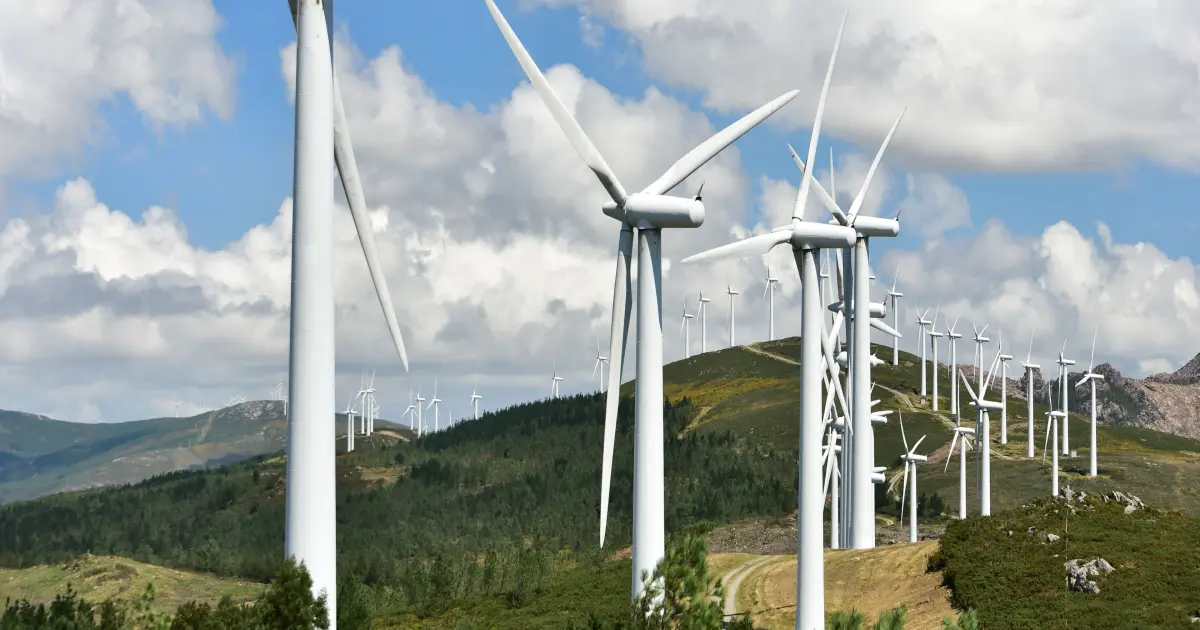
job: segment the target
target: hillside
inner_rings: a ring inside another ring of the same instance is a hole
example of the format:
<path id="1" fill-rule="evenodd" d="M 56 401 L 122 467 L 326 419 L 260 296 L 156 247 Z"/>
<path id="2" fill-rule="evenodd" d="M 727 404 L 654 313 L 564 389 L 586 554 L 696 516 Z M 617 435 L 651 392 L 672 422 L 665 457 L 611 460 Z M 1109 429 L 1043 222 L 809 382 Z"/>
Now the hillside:
<path id="1" fill-rule="evenodd" d="M 282 449 L 286 442 L 287 424 L 281 401 L 251 401 L 189 417 L 152 419 L 115 423 L 92 424 L 60 421 L 43 416 L 11 411 L 0 411 L 0 503 L 32 498 L 49 494 L 136 482 L 160 473 L 222 465 Z M 391 429 L 410 438 L 408 430 L 381 420 L 376 427 Z M 335 429 L 336 435 L 345 436 L 345 416 L 339 414 Z"/>
<path id="2" fill-rule="evenodd" d="M 173 613 L 182 602 L 199 600 L 214 603 L 226 594 L 237 602 L 255 599 L 261 592 L 264 585 L 150 565 L 122 558 L 85 555 L 60 564 L 36 566 L 23 569 L 0 569 L 0 592 L 6 597 L 25 599 L 35 604 L 49 602 L 69 584 L 88 601 L 100 602 L 111 598 L 129 600 L 137 598 L 151 582 L 157 594 L 152 608 L 159 612 Z"/>
<path id="3" fill-rule="evenodd" d="M 1135 426 L 1200 439 L 1200 354 L 1174 373 L 1158 374 L 1142 379 L 1125 377 L 1108 364 L 1099 365 L 1095 371 L 1106 378 L 1097 384 L 1097 416 L 1105 424 Z M 1079 402 L 1072 407 L 1083 413 L 1090 413 L 1090 390 L 1085 386 L 1072 391 L 1073 399 Z M 1079 373 L 1071 376 L 1073 384 L 1083 375 Z"/>

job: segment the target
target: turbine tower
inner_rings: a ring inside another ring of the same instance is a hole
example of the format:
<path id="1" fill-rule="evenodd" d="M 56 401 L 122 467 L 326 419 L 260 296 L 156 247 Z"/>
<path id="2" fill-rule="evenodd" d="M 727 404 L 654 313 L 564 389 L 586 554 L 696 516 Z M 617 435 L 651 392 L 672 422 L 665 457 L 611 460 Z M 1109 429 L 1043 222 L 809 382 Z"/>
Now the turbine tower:
<path id="1" fill-rule="evenodd" d="M 1094 337 L 1088 371 L 1076 385 L 1076 388 L 1086 383 L 1090 384 L 1090 456 L 1089 477 L 1097 477 L 1097 450 L 1096 433 L 1097 419 L 1096 396 L 1096 381 L 1104 380 L 1104 376 L 1093 372 L 1095 343 L 1098 335 L 1098 326 Z"/>
<path id="2" fill-rule="evenodd" d="M 1058 425 L 1059 419 L 1066 421 L 1066 413 L 1053 409 L 1053 385 L 1049 384 L 1048 388 L 1050 396 L 1046 438 L 1044 442 L 1042 463 L 1045 464 L 1047 449 L 1052 454 L 1051 474 L 1051 482 L 1052 496 L 1056 497 L 1060 495 L 1059 477 Z M 1049 443 L 1053 438 L 1053 445 Z M 1060 380 L 1060 390 L 1062 385 Z"/>
<path id="3" fill-rule="evenodd" d="M 706 325 L 706 310 L 705 305 L 712 301 L 709 299 L 704 297 L 702 289 L 699 294 L 697 315 L 700 319 L 701 327 L 701 333 L 702 345 L 701 352 L 706 354 L 707 350 L 706 338 L 707 340 Z"/>
<path id="4" fill-rule="evenodd" d="M 1035 455 L 1034 450 L 1034 431 L 1035 427 L 1034 414 L 1034 371 L 1039 370 L 1041 365 L 1031 363 L 1031 357 L 1034 334 L 1032 331 L 1031 336 L 1029 349 L 1026 361 L 1021 364 L 1025 370 L 1026 380 L 1027 414 L 1028 419 L 1027 434 L 1027 457 L 1032 459 Z"/>
<path id="5" fill-rule="evenodd" d="M 890 309 L 893 316 L 893 328 L 898 330 L 899 326 L 899 309 L 898 305 L 899 299 L 903 297 L 903 293 L 896 290 L 901 267 L 897 266 L 896 273 L 893 284 L 887 295 L 890 301 Z M 893 337 L 892 350 L 893 348 L 892 366 L 898 366 L 898 356 L 899 338 Z"/>
<path id="6" fill-rule="evenodd" d="M 473 407 L 473 419 L 478 420 L 479 418 L 479 402 L 483 397 L 477 394 L 474 387 L 470 400 Z"/>
<path id="7" fill-rule="evenodd" d="M 927 462 L 927 456 L 914 453 L 920 444 L 925 438 L 924 434 L 910 449 L 904 432 L 902 417 L 901 413 L 900 418 L 900 426 L 905 453 L 902 457 L 904 464 L 904 481 L 901 500 L 901 508 L 903 512 L 904 499 L 908 489 L 909 480 L 911 475 L 912 494 L 908 495 L 909 503 L 909 542 L 914 543 L 918 541 L 917 521 L 917 485 L 916 464 Z"/>
<path id="8" fill-rule="evenodd" d="M 556 367 L 555 365 L 552 373 L 552 377 L 551 398 L 556 400 L 559 396 L 560 390 L 559 384 L 562 382 L 563 378 L 557 376 Z"/>
<path id="9" fill-rule="evenodd" d="M 602 206 L 604 214 L 620 222 L 610 336 L 610 370 L 606 406 L 600 513 L 600 546 L 604 546 L 620 380 L 631 308 L 629 260 L 633 252 L 633 229 L 638 229 L 637 361 L 634 420 L 634 474 L 632 572 L 632 595 L 635 600 L 643 591 L 642 573 L 651 574 L 665 554 L 665 489 L 663 455 L 662 303 L 661 230 L 699 227 L 704 221 L 704 207 L 699 194 L 689 199 L 666 194 L 730 144 L 796 97 L 798 89 L 786 93 L 736 121 L 688 153 L 642 191 L 629 194 L 554 91 L 492 0 L 486 0 L 490 13 L 530 81 L 575 150 L 600 181 L 613 201 Z"/>
<path id="10" fill-rule="evenodd" d="M 416 405 L 413 404 L 413 394 L 410 387 L 410 402 L 403 415 L 407 415 L 409 420 L 410 428 L 413 432 L 415 436 L 420 437 L 421 435 L 419 426 L 416 421 Z"/>
<path id="11" fill-rule="evenodd" d="M 434 412 L 434 420 L 433 431 L 436 432 L 440 430 L 439 421 L 440 404 L 442 401 L 437 394 L 437 380 L 435 377 L 435 386 L 433 395 L 425 409 L 433 408 Z"/>
<path id="12" fill-rule="evenodd" d="M 774 295 L 775 287 L 780 281 L 771 275 L 770 263 L 766 262 L 767 269 L 764 288 L 763 298 L 768 299 L 769 307 L 769 328 L 768 341 L 773 341 L 775 338 L 774 315 Z"/>
<path id="13" fill-rule="evenodd" d="M 949 463 L 953 455 L 955 446 L 959 444 L 959 495 L 958 499 L 959 513 L 958 519 L 967 519 L 966 474 L 967 469 L 966 460 L 966 452 L 968 435 L 973 439 L 977 438 L 975 428 L 960 425 L 955 427 L 951 445 L 947 457 L 944 472 L 948 471 Z"/>
<path id="14" fill-rule="evenodd" d="M 422 404 L 426 399 L 422 397 L 419 390 L 415 399 L 416 403 L 416 410 L 418 425 L 420 429 L 420 435 L 425 435 L 428 433 L 427 426 L 425 423 L 423 414 L 424 408 Z"/>
<path id="15" fill-rule="evenodd" d="M 740 293 L 732 289 L 731 285 L 727 285 L 727 294 L 729 297 L 729 313 L 730 317 L 729 330 L 729 348 L 735 347 L 735 330 L 736 326 L 735 313 L 735 304 L 734 297 Z"/>
<path id="16" fill-rule="evenodd" d="M 684 358 L 690 358 L 690 322 L 695 316 L 687 312 L 686 307 L 686 299 L 683 299 L 682 304 L 681 325 L 680 334 L 684 341 Z"/>
<path id="17" fill-rule="evenodd" d="M 1074 360 L 1064 358 L 1065 346 L 1068 340 L 1064 339 L 1062 350 L 1060 350 L 1057 362 L 1060 368 L 1060 379 L 1062 384 L 1059 388 L 1061 392 L 1061 405 L 1060 409 L 1063 413 L 1061 425 L 1062 435 L 1062 456 L 1069 456 L 1069 414 L 1068 391 L 1066 385 L 1068 374 L 1068 367 L 1076 364 Z"/>
<path id="18" fill-rule="evenodd" d="M 288 395 L 293 403 L 288 425 L 285 509 L 284 555 L 304 563 L 311 576 L 314 595 L 325 594 L 328 608 L 336 611 L 336 551 L 335 446 L 328 441 L 329 414 L 335 407 L 335 354 L 334 339 L 335 299 L 333 281 L 333 233 L 334 185 L 329 173 L 336 164 L 365 257 L 395 349 L 407 371 L 407 356 L 371 228 L 332 58 L 333 0 L 288 0 L 297 35 L 292 260 Z M 330 629 L 336 630 L 336 621 L 331 619 Z"/>

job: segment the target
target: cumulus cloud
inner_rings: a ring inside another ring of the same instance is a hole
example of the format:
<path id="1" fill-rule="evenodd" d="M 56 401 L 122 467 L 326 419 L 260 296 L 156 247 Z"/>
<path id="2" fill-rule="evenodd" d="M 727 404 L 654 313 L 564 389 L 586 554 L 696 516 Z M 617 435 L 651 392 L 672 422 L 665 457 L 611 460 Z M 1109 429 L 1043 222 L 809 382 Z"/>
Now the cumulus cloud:
<path id="1" fill-rule="evenodd" d="M 394 46 L 367 60 L 342 34 L 337 41 L 338 71 L 375 231 L 414 369 L 405 377 L 392 350 L 348 211 L 336 208 L 334 231 L 339 396 L 355 390 L 361 371 L 375 370 L 385 417 L 398 416 L 409 387 L 430 390 L 436 377 L 449 411 L 465 412 L 471 386 L 478 384 L 486 408 L 548 394 L 551 370 L 566 378 L 563 392 L 595 390 L 591 372 L 595 342 L 607 339 L 617 224 L 598 212 L 607 195 L 570 146 L 527 83 L 484 111 L 439 101 Z M 85 179 L 63 182 L 52 207 L 40 215 L 10 220 L 0 232 L 1 373 L 11 388 L 6 405 L 68 419 L 124 419 L 217 405 L 234 393 L 263 399 L 286 372 L 290 270 L 291 200 L 282 199 L 273 218 L 220 249 L 199 248 L 170 208 L 110 208 Z M 973 234 L 967 197 L 942 175 L 882 170 L 865 199 L 864 213 L 892 215 L 888 198 L 905 198 L 905 229 L 923 233 L 918 250 L 881 252 L 877 271 L 903 266 L 906 298 L 903 308 L 943 301 L 942 313 L 1003 323 L 1013 339 L 1025 339 L 1035 324 L 1046 343 L 1070 333 L 1076 351 L 1090 342 L 1077 332 L 1098 325 L 1111 342 L 1099 356 L 1135 373 L 1186 359 L 1188 344 L 1163 341 L 1167 332 L 1196 339 L 1197 279 L 1192 261 L 1169 258 L 1149 244 L 1124 244 L 1104 227 L 1094 239 L 1063 223 L 1038 236 L 1015 235 L 993 220 Z M 738 290 L 738 340 L 761 341 L 767 332 L 767 305 L 761 296 L 768 262 L 781 283 L 775 297 L 778 335 L 799 332 L 798 288 L 790 252 L 778 248 L 769 258 L 702 265 L 670 264 L 681 257 L 788 222 L 795 199 L 795 180 L 752 179 L 732 147 L 678 188 L 687 195 L 704 179 L 708 217 L 700 230 L 667 230 L 663 238 L 665 358 L 682 357 L 678 309 L 682 299 L 693 313 L 700 289 L 710 296 L 709 348 L 721 347 L 728 338 L 724 284 Z M 653 88 L 634 98 L 619 98 L 569 65 L 546 69 L 552 85 L 629 189 L 639 189 L 715 130 L 706 116 Z M 847 152 L 833 164 L 839 203 L 850 205 L 872 157 Z M 294 44 L 279 51 L 284 82 L 294 86 Z M 635 332 L 630 337 L 626 376 L 632 376 Z M 809 200 L 809 220 L 825 217 L 824 210 Z M 817 176 L 828 183 L 830 171 L 818 166 Z"/>
<path id="2" fill-rule="evenodd" d="M 825 120 L 827 130 L 866 146 L 876 146 L 901 109 L 909 109 L 894 142 L 898 154 L 931 169 L 1048 170 L 1116 166 L 1137 158 L 1193 169 L 1200 166 L 1200 85 L 1196 70 L 1200 57 L 1200 6 L 1188 0 L 1158 1 L 1151 12 L 1138 0 L 1024 3 L 1011 0 L 910 2 L 852 1 Z M 753 107 L 788 88 L 799 87 L 808 95 L 819 92 L 844 4 L 812 0 L 769 0 L 747 12 L 744 0 L 538 0 L 545 5 L 573 5 L 604 18 L 613 28 L 624 30 L 640 42 L 646 70 L 656 79 L 703 92 L 706 105 L 723 110 Z M 806 99 L 781 113 L 793 126 L 807 126 L 812 120 L 816 99 Z"/>
<path id="3" fill-rule="evenodd" d="M 77 152 L 87 142 L 97 140 L 103 127 L 97 105 L 117 97 L 125 97 L 149 124 L 177 126 L 198 121 L 207 109 L 225 119 L 234 114 L 235 64 L 223 51 L 215 38 L 222 21 L 209 0 L 57 0 L 31 3 L 0 2 L 0 146 L 0 177 L 42 172 L 58 158 Z"/>

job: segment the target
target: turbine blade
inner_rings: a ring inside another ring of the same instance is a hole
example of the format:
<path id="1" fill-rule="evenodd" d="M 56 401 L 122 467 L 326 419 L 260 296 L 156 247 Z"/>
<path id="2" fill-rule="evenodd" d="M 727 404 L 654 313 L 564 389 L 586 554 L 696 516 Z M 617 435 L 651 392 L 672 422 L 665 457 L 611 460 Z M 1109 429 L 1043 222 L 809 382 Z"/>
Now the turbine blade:
<path id="1" fill-rule="evenodd" d="M 861 208 L 862 204 L 865 200 L 865 195 L 868 188 L 886 149 L 903 117 L 906 110 L 902 110 L 901 114 L 897 118 L 884 140 L 877 153 L 867 174 L 863 184 L 859 192 L 847 213 L 848 218 L 852 223 Z"/>
<path id="2" fill-rule="evenodd" d="M 910 452 L 915 453 L 916 450 L 919 446 L 922 441 L 927 437 L 926 435 L 922 435 L 922 437 L 918 439 L 918 440 L 913 446 L 910 451 Z"/>
<path id="3" fill-rule="evenodd" d="M 903 424 L 902 413 L 899 417 L 900 428 L 902 436 L 902 444 L 903 442 L 905 452 L 908 453 L 910 450 L 907 442 Z"/>
<path id="4" fill-rule="evenodd" d="M 906 460 L 904 464 L 903 473 L 904 476 L 902 488 L 902 494 L 900 504 L 900 516 L 903 517 L 903 516 L 907 487 L 909 466 L 912 464 Z"/>
<path id="5" fill-rule="evenodd" d="M 849 220 L 844 212 L 837 206 L 836 202 L 817 180 L 812 180 L 810 185 L 812 190 L 816 192 L 819 199 L 822 203 L 838 221 L 842 226 L 849 225 Z M 805 163 L 795 151 L 789 143 L 788 147 L 794 161 L 803 173 L 807 172 Z"/>
<path id="6" fill-rule="evenodd" d="M 642 193 L 659 195 L 665 194 L 727 147 L 788 103 L 799 94 L 799 90 L 791 90 L 754 110 L 706 140 L 681 158 L 656 180 L 644 189 Z"/>
<path id="7" fill-rule="evenodd" d="M 1032 345 L 1033 345 L 1034 338 L 1036 331 L 1036 327 L 1031 332 L 1031 336 L 1029 350 L 1027 356 L 1026 364 L 1029 364 L 1031 361 Z"/>
<path id="8" fill-rule="evenodd" d="M 765 255 L 777 245 L 790 241 L 792 234 L 791 230 L 786 231 L 770 232 L 717 247 L 682 259 L 681 263 L 709 262 L 729 258 L 745 258 L 757 255 Z"/>
<path id="9" fill-rule="evenodd" d="M 835 41 L 829 64 L 817 106 L 814 123 L 811 131 L 810 142 L 807 155 L 807 163 L 814 164 L 824 111 L 838 51 L 849 11 L 845 11 Z M 806 171 L 799 188 L 793 212 L 793 221 L 800 221 L 804 220 L 804 214 L 812 179 L 811 171 Z"/>
<path id="10" fill-rule="evenodd" d="M 974 401 L 978 404 L 979 402 L 979 398 L 971 387 L 964 371 L 959 371 L 958 373 L 960 377 L 962 382 L 966 388 L 970 397 Z"/>
<path id="11" fill-rule="evenodd" d="M 622 204 L 628 195 L 609 166 L 591 141 L 558 97 L 507 21 L 492 0 L 486 0 L 490 12 L 506 41 L 529 79 L 553 117 L 579 155 L 590 169 L 594 172 L 615 203 Z"/>
<path id="12" fill-rule="evenodd" d="M 869 324 L 871 327 L 895 338 L 902 339 L 903 335 L 881 319 L 871 318 Z"/>
<path id="13" fill-rule="evenodd" d="M 631 309 L 630 292 L 631 287 L 630 262 L 633 244 L 633 229 L 621 229 L 615 269 L 613 304 L 610 331 L 610 342 L 608 383 L 606 398 L 600 506 L 600 547 L 604 546 L 611 484 L 612 462 L 615 443 L 616 422 L 620 399 L 620 388 Z"/>
<path id="14" fill-rule="evenodd" d="M 1097 325 L 1094 334 L 1093 342 L 1091 350 L 1091 354 L 1089 360 L 1089 364 L 1088 373 L 1091 373 L 1094 366 L 1094 356 L 1095 346 L 1098 335 L 1098 323 Z"/>
<path id="15" fill-rule="evenodd" d="M 944 473 L 948 471 L 948 466 L 951 459 L 953 455 L 955 446 L 961 434 L 957 431 L 955 431 L 952 440 L 951 446 L 946 459 L 946 463 L 944 467 Z"/>

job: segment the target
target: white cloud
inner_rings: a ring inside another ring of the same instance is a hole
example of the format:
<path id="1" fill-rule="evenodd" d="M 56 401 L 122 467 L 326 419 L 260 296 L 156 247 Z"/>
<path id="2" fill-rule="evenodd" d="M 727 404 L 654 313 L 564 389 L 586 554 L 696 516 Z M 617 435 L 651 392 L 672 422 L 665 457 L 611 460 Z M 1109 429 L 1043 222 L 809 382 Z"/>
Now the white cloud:
<path id="1" fill-rule="evenodd" d="M 45 0 L 37 2 L 0 2 L 0 148 L 0 177 L 41 172 L 59 157 L 77 152 L 86 143 L 99 140 L 103 124 L 97 108 L 103 101 L 126 97 L 143 117 L 154 126 L 183 125 L 200 120 L 206 108 L 225 119 L 233 114 L 235 65 L 215 41 L 221 18 L 208 0 Z"/>
<path id="2" fill-rule="evenodd" d="M 386 418 L 399 415 L 407 387 L 430 387 L 435 376 L 450 409 L 467 410 L 466 396 L 477 382 L 487 408 L 546 394 L 551 368 L 566 377 L 564 392 L 592 389 L 593 340 L 607 338 L 617 224 L 598 211 L 606 196 L 526 83 L 484 112 L 439 101 L 393 47 L 365 60 L 343 37 L 338 43 L 339 75 L 377 238 L 412 360 L 413 374 L 405 379 L 394 356 L 348 212 L 338 208 L 334 231 L 340 392 L 352 390 L 362 369 L 379 369 L 377 383 Z M 70 419 L 171 415 L 178 400 L 186 413 L 237 394 L 265 398 L 286 370 L 290 268 L 291 202 L 283 199 L 272 222 L 252 227 L 222 250 L 196 247 L 170 208 L 116 209 L 106 206 L 86 180 L 65 181 L 47 214 L 9 221 L 0 232 L 0 349 L 9 390 L 6 405 Z M 1170 259 L 1149 244 L 1125 245 L 1102 227 L 1100 244 L 1059 223 L 1038 237 L 1011 234 L 999 221 L 987 222 L 974 234 L 942 231 L 972 225 L 966 196 L 944 177 L 932 174 L 899 175 L 885 170 L 877 174 L 863 211 L 883 214 L 882 202 L 901 181 L 911 205 L 903 229 L 915 231 L 940 218 L 921 250 L 880 253 L 878 292 L 897 262 L 905 265 L 903 289 L 906 307 L 943 301 L 942 313 L 1005 323 L 1014 339 L 1026 339 L 1035 322 L 1047 349 L 1068 332 L 1077 351 L 1087 344 L 1083 333 L 1098 322 L 1108 343 L 1100 357 L 1130 371 L 1180 362 L 1197 349 L 1167 338 L 1196 339 L 1199 302 L 1195 267 L 1188 259 Z M 700 288 L 714 297 L 708 331 L 711 348 L 727 340 L 725 283 L 738 290 L 738 340 L 759 341 L 767 333 L 762 260 L 736 261 L 709 266 L 667 262 L 789 221 L 795 197 L 795 183 L 753 178 L 743 171 L 734 148 L 721 155 L 676 191 L 687 195 L 704 179 L 708 219 L 698 230 L 669 230 L 664 236 L 664 330 L 667 361 L 682 357 L 677 307 L 683 297 L 693 309 Z M 642 187 L 714 130 L 706 117 L 652 88 L 636 99 L 621 99 L 571 66 L 549 68 L 551 82 L 629 189 Z M 771 254 L 772 273 L 783 281 L 775 301 L 778 334 L 795 335 L 799 328 L 794 262 L 785 247 Z M 839 201 L 847 205 L 864 176 L 870 157 L 848 153 L 837 158 Z M 281 50 L 281 68 L 287 81 L 294 47 Z M 631 375 L 636 336 L 630 334 L 626 375 Z M 810 219 L 825 212 L 810 198 Z"/>
<path id="3" fill-rule="evenodd" d="M 828 130 L 871 148 L 877 146 L 896 115 L 907 105 L 908 112 L 894 141 L 897 156 L 918 160 L 928 169 L 1044 170 L 1122 165 L 1137 157 L 1193 169 L 1200 166 L 1200 86 L 1195 69 L 1200 60 L 1200 6 L 1189 0 L 1158 1 L 1151 10 L 1140 0 L 1025 2 L 1011 0 L 902 2 L 855 0 L 851 5 L 825 119 Z M 721 110 L 753 107 L 794 86 L 812 95 L 818 93 L 845 4 L 813 0 L 764 0 L 748 12 L 745 0 L 538 0 L 545 5 L 576 5 L 639 40 L 647 71 L 656 79 L 702 91 L 707 105 Z M 810 125 L 816 101 L 811 97 L 780 112 L 792 125 Z"/>

